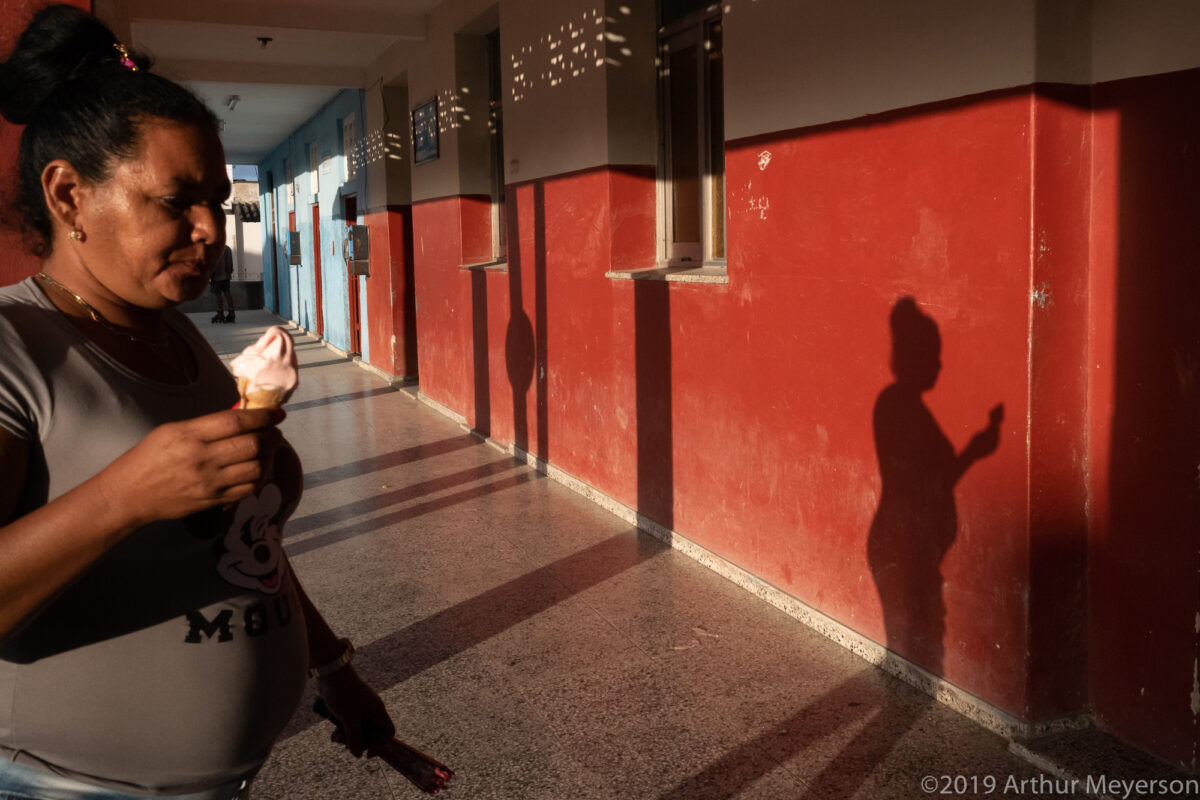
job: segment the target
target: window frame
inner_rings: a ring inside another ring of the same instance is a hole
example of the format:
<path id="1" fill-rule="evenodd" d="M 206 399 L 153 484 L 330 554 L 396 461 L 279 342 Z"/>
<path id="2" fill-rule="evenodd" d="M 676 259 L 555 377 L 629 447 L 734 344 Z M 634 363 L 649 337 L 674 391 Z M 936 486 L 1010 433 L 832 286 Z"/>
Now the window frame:
<path id="1" fill-rule="evenodd" d="M 484 36 L 487 65 L 489 148 L 490 158 L 492 251 L 494 264 L 507 262 L 506 195 L 503 132 L 503 89 L 502 74 L 503 66 L 501 54 L 500 29 L 496 28 Z"/>
<path id="2" fill-rule="evenodd" d="M 713 24 L 721 26 L 721 70 L 724 61 L 723 12 L 721 3 L 714 3 L 659 26 L 657 33 L 658 63 L 657 83 L 659 136 L 658 179 L 658 261 L 670 267 L 726 267 L 726 201 L 724 157 L 724 97 L 719 98 L 721 114 L 721 142 L 716 142 L 712 123 L 714 99 L 712 75 L 705 58 Z M 695 96 L 702 100 L 698 104 L 696 142 L 699 242 L 674 242 L 674 183 L 671 171 L 674 138 L 671 126 L 670 54 L 691 46 L 696 50 L 696 77 Z M 721 167 L 718 181 L 711 166 L 715 161 L 714 144 L 719 144 Z M 713 220 L 720 213 L 720 230 L 715 232 Z"/>
<path id="3" fill-rule="evenodd" d="M 343 180 L 347 183 L 358 179 L 357 146 L 358 135 L 356 115 L 352 112 L 339 121 L 340 137 L 342 147 L 343 167 Z"/>

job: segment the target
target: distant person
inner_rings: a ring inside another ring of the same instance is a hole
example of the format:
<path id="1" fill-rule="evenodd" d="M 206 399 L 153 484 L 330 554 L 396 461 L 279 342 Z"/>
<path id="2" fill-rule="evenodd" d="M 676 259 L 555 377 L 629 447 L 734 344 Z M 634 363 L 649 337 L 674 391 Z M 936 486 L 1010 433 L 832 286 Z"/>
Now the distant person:
<path id="1" fill-rule="evenodd" d="M 230 288 L 233 269 L 233 258 L 231 248 L 226 244 L 215 266 L 211 280 L 210 291 L 216 296 L 217 312 L 211 320 L 211 323 L 232 323 L 236 321 L 236 317 Z M 227 314 L 223 313 L 224 304 L 228 305 L 229 310 Z"/>

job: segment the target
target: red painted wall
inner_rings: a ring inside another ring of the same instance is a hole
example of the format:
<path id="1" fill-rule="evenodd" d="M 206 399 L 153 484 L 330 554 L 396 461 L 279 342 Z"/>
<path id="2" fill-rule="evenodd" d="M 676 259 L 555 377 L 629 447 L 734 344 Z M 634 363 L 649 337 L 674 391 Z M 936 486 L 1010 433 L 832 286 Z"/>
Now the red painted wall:
<path id="1" fill-rule="evenodd" d="M 479 229 L 484 212 L 464 197 L 419 204 L 414 210 L 422 391 L 496 438 L 522 447 L 1016 717 L 1038 721 L 1095 709 L 1105 726 L 1163 756 L 1190 760 L 1196 735 L 1189 703 L 1197 646 L 1196 462 L 1200 340 L 1196 314 L 1197 266 L 1196 72 L 1098 87 L 1095 111 L 1089 88 L 1026 87 L 727 144 L 728 285 L 606 279 L 606 270 L 653 265 L 655 193 L 653 170 L 611 167 L 509 186 L 509 271 L 464 271 L 464 230 Z M 940 368 L 924 393 L 891 371 L 895 342 L 900 374 L 911 375 L 912 353 Z M 996 451 L 988 447 L 989 411 L 1004 407 Z"/>
<path id="2" fill-rule="evenodd" d="M 960 450 L 1000 401 L 1015 422 L 1026 418 L 1030 249 L 1030 96 L 1025 93 L 915 111 L 871 122 L 730 143 L 727 154 L 730 284 L 723 286 L 610 280 L 608 268 L 652 265 L 655 197 L 652 171 L 595 170 L 510 187 L 509 272 L 481 278 L 453 269 L 461 257 L 460 200 L 429 202 L 414 209 L 422 390 L 500 440 L 512 441 L 875 639 L 885 640 L 880 604 L 866 556 L 867 536 L 879 503 L 879 473 L 872 430 L 872 406 L 890 379 L 888 317 L 897 298 L 912 294 L 942 329 L 944 373 L 926 400 L 942 431 Z M 944 562 L 946 647 L 916 639 L 893 643 L 903 654 L 1017 714 L 1024 707 L 1025 598 L 1028 570 L 1026 458 L 1020 421 L 1011 423 L 996 454 L 972 467 L 957 488 L 958 538 Z M 486 323 L 472 325 L 472 309 L 487 309 Z M 765 171 L 758 168 L 762 151 L 773 154 Z M 938 586 L 922 588 L 936 600 Z"/>
<path id="3" fill-rule="evenodd" d="M 4 253 L 4 258 L 0 260 L 0 286 L 17 282 L 37 271 L 39 260 L 26 252 L 20 232 L 19 222 L 11 212 L 10 206 L 16 190 L 16 169 L 19 140 L 22 129 L 0 118 L 0 213 L 0 252 Z M 6 60 L 17 39 L 36 11 L 48 4 L 45 0 L 0 0 L 0 52 Z M 61 0 L 90 11 L 93 5 L 87 0 Z"/>
<path id="4" fill-rule="evenodd" d="M 1026 460 L 1021 421 L 1026 419 L 1030 248 L 1030 96 L 1022 92 L 915 109 L 873 119 L 730 144 L 727 149 L 730 286 L 725 299 L 711 292 L 681 292 L 671 314 L 692 332 L 688 341 L 675 340 L 676 407 L 676 529 L 768 581 L 998 706 L 1017 713 L 1024 707 L 1025 596 L 1028 568 Z M 942 369 L 923 404 L 888 402 L 882 391 L 891 384 L 889 316 L 898 298 L 911 295 L 939 328 Z M 999 402 L 1007 409 L 998 452 L 972 465 L 953 488 L 937 479 L 946 438 L 960 452 Z M 922 478 L 900 486 L 898 499 L 882 495 L 880 459 L 887 456 Z M 874 570 L 866 557 L 873 536 L 882 554 Z M 883 600 L 875 585 L 893 587 Z"/>
<path id="5" fill-rule="evenodd" d="M 413 274 L 412 208 L 398 205 L 366 213 L 364 217 L 372 239 L 381 245 L 371 248 L 370 263 L 371 275 L 366 281 L 366 295 L 370 364 L 398 378 L 416 379 L 418 373 L 416 340 L 415 297 Z"/>
<path id="6" fill-rule="evenodd" d="M 1200 69 L 1096 86 L 1092 301 L 1092 368 L 1099 378 L 1091 395 L 1093 530 L 1090 542 L 1090 601 L 1089 652 L 1092 702 L 1100 722 L 1123 738 L 1195 770 L 1200 738 L 1192 695 L 1200 646 L 1200 546 L 1200 494 L 1196 477 L 1200 454 L 1200 230 L 1200 109 L 1194 101 L 1200 91 Z"/>
<path id="7" fill-rule="evenodd" d="M 462 199 L 446 198 L 413 204 L 413 240 L 417 304 L 418 362 L 422 365 L 421 391 L 429 397 L 463 413 L 469 404 L 471 374 L 467 368 L 470 358 L 471 309 L 464 276 L 458 268 L 462 262 Z"/>

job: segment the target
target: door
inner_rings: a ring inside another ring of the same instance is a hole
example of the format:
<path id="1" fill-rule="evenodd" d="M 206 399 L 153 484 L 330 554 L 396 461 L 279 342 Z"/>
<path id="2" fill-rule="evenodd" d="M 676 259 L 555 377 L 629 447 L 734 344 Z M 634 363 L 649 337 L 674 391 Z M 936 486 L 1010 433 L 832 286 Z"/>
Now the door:
<path id="1" fill-rule="evenodd" d="M 291 319 L 299 323 L 300 321 L 298 302 L 299 292 L 298 269 L 293 269 L 289 259 L 286 258 L 286 247 L 284 253 L 285 260 L 288 264 L 289 275 L 291 276 L 291 285 L 292 289 L 290 293 L 291 303 Z M 288 211 L 288 233 L 297 231 L 296 222 L 296 214 L 294 210 Z"/>
<path id="2" fill-rule="evenodd" d="M 359 281 L 358 276 L 354 275 L 348 261 L 346 265 L 347 277 L 347 294 L 349 302 L 349 322 L 350 340 L 349 347 L 351 353 L 358 354 L 362 353 L 361 342 L 361 323 Z M 357 219 L 356 196 L 351 195 L 344 198 L 345 218 L 347 226 L 356 224 Z"/>
<path id="3" fill-rule="evenodd" d="M 272 244 L 271 253 L 271 266 L 273 281 L 273 294 L 271 310 L 278 314 L 280 309 L 279 260 L 279 239 L 277 231 L 276 199 L 274 193 L 274 184 L 273 173 L 268 171 L 266 192 L 267 206 L 266 211 L 270 214 L 271 224 L 270 235 Z"/>
<path id="4" fill-rule="evenodd" d="M 312 206 L 312 219 L 314 266 L 315 304 L 315 332 L 319 337 L 323 337 L 323 314 L 321 252 L 319 206 L 315 202 Z"/>

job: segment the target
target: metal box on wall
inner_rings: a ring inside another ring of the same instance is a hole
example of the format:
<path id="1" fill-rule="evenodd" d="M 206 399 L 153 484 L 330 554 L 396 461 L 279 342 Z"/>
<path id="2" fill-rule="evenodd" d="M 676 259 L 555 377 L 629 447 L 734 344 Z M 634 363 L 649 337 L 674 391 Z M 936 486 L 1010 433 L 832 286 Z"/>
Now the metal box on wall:
<path id="1" fill-rule="evenodd" d="M 369 276 L 369 228 L 365 225 L 347 225 L 346 237 L 343 243 L 343 256 L 346 261 L 351 274 L 359 276 Z"/>

